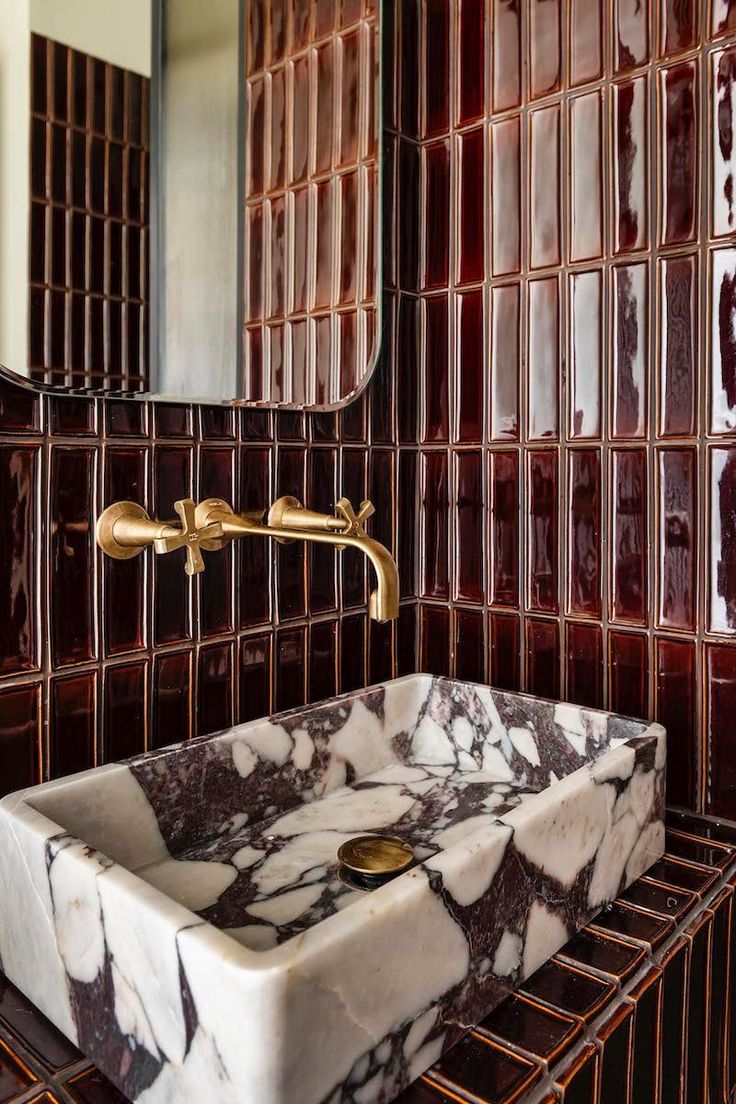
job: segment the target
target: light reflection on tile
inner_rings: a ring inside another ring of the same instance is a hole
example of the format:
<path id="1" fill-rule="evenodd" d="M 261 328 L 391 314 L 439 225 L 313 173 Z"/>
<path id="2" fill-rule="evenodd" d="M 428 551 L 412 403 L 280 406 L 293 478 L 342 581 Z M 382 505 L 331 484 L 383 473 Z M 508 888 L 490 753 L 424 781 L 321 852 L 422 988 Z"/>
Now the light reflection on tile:
<path id="1" fill-rule="evenodd" d="M 534 99 L 556 90 L 560 83 L 561 57 L 561 25 L 562 7 L 561 0 L 528 0 L 529 24 L 529 50 L 530 96 Z"/>
<path id="2" fill-rule="evenodd" d="M 571 188 L 570 193 L 570 258 L 574 262 L 600 257 L 602 252 L 601 137 L 601 97 L 599 92 L 593 92 L 570 100 L 570 142 L 571 146 L 570 163 Z"/>
<path id="3" fill-rule="evenodd" d="M 520 156 L 520 140 L 521 136 L 520 117 L 515 116 L 493 125 L 491 129 L 492 185 L 492 243 L 493 275 L 498 276 L 518 272 L 520 268 L 521 195 Z"/>
<path id="4" fill-rule="evenodd" d="M 712 195 L 712 231 L 714 236 L 719 237 L 732 233 L 736 227 L 736 197 L 734 175 L 736 164 L 736 151 L 733 140 L 734 130 L 736 126 L 736 48 L 712 53 L 711 95 Z"/>
<path id="5" fill-rule="evenodd" d="M 711 631 L 731 634 L 736 633 L 736 448 L 715 448 L 710 451 L 710 561 L 708 565 L 710 584 L 709 611 L 709 627 Z"/>
<path id="6" fill-rule="evenodd" d="M 491 353 L 490 436 L 492 440 L 517 440 L 519 435 L 519 403 L 521 292 L 521 284 L 498 285 L 491 290 Z"/>
<path id="7" fill-rule="evenodd" d="M 649 339 L 648 316 L 648 267 L 646 262 L 613 268 L 612 295 L 613 329 L 612 437 L 620 438 L 639 438 L 646 435 L 646 424 Z"/>
<path id="8" fill-rule="evenodd" d="M 644 76 L 614 86 L 613 94 L 614 104 L 613 143 L 612 153 L 615 171 L 614 218 L 614 240 L 616 252 L 627 252 L 643 248 L 647 245 L 648 223 L 648 129 L 647 124 L 648 78 Z"/>
<path id="9" fill-rule="evenodd" d="M 734 334 L 736 311 L 736 249 L 714 250 L 711 256 L 710 350 L 711 368 L 710 390 L 711 400 L 710 425 L 712 433 L 727 433 L 736 429 L 736 341 Z"/>
<path id="10" fill-rule="evenodd" d="M 532 281 L 528 285 L 529 336 L 528 433 L 530 439 L 556 438 L 558 434 L 559 424 L 559 287 L 557 277 Z"/>
<path id="11" fill-rule="evenodd" d="M 601 8 L 602 0 L 570 0 L 570 38 L 569 57 L 570 81 L 572 85 L 578 85 L 597 78 L 601 75 L 602 61 L 602 27 Z"/>
<path id="12" fill-rule="evenodd" d="M 571 273 L 569 281 L 570 342 L 569 358 L 570 374 L 570 418 L 569 435 L 574 438 L 596 438 L 601 436 L 601 360 L 603 345 L 603 301 L 602 294 L 603 272 L 598 271 Z"/>
<path id="13" fill-rule="evenodd" d="M 531 221 L 530 268 L 537 268 L 560 264 L 560 147 L 560 109 L 559 104 L 530 113 L 530 143 L 531 149 L 530 172 L 530 213 Z"/>

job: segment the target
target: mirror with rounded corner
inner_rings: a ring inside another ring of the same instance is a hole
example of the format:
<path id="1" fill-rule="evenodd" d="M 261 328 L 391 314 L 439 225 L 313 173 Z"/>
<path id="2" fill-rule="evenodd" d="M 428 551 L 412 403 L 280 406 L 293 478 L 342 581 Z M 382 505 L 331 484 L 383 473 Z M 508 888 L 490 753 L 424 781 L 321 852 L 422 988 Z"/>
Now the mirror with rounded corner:
<path id="1" fill-rule="evenodd" d="M 0 102 L 0 365 L 40 389 L 326 410 L 346 404 L 364 388 L 376 362 L 380 329 L 380 4 L 375 0 L 147 0 L 14 0 L 0 10 L 0 65 L 5 85 Z"/>

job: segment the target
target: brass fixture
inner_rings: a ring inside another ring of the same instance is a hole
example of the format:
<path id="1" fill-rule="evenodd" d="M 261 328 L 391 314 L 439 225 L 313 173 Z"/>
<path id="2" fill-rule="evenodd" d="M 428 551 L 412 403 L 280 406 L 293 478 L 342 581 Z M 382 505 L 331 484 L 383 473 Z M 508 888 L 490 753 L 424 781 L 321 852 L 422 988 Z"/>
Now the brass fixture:
<path id="1" fill-rule="evenodd" d="M 337 855 L 340 862 L 351 874 L 372 879 L 394 876 L 406 869 L 414 862 L 414 855 L 411 847 L 400 839 L 392 836 L 370 835 L 361 835 L 344 842 L 338 850 Z"/>
<path id="2" fill-rule="evenodd" d="M 107 508 L 97 521 L 97 541 L 102 551 L 117 559 L 127 559 L 151 544 L 159 554 L 181 547 L 187 550 L 186 572 L 191 576 L 203 570 L 202 549 L 209 552 L 224 548 L 230 540 L 247 536 L 267 536 L 281 543 L 290 543 L 297 540 L 331 545 L 339 550 L 353 547 L 368 557 L 376 572 L 377 586 L 370 595 L 369 610 L 371 618 L 380 622 L 397 619 L 399 611 L 399 580 L 395 560 L 384 546 L 367 535 L 364 524 L 375 511 L 369 500 L 362 501 L 357 514 L 346 497 L 339 500 L 333 515 L 320 513 L 304 508 L 296 498 L 285 496 L 273 502 L 266 519 L 263 510 L 236 514 L 225 501 L 215 498 L 207 499 L 195 506 L 190 498 L 174 504 L 182 524 L 153 521 L 141 506 L 131 502 L 118 502 Z"/>
<path id="3" fill-rule="evenodd" d="M 152 545 L 157 554 L 165 554 L 183 546 L 186 550 L 185 572 L 191 576 L 202 571 L 204 566 L 201 550 L 204 541 L 211 540 L 222 535 L 221 527 L 214 523 L 204 527 L 197 527 L 195 520 L 195 504 L 190 498 L 176 501 L 174 506 L 181 523 L 178 527 L 174 522 L 162 522 L 151 520 L 144 508 L 133 502 L 123 501 L 115 503 L 102 512 L 97 522 L 96 532 L 98 545 L 106 554 L 116 559 L 129 559 L 140 553 L 145 547 Z"/>

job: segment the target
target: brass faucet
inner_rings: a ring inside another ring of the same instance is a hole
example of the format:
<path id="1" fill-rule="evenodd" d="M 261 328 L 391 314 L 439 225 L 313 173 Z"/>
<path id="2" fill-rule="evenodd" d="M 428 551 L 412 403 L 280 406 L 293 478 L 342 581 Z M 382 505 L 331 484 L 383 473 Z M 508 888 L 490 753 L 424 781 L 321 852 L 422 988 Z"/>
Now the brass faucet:
<path id="1" fill-rule="evenodd" d="M 371 618 L 380 622 L 397 619 L 399 610 L 399 584 L 397 567 L 392 556 L 384 546 L 367 535 L 364 522 L 375 512 L 369 500 L 362 501 L 357 514 L 347 498 L 338 500 L 334 515 L 320 513 L 304 508 L 296 498 L 285 495 L 274 502 L 265 517 L 265 510 L 237 514 L 221 499 L 209 498 L 196 505 L 190 498 L 175 502 L 175 508 L 181 523 L 152 521 L 142 506 L 132 502 L 117 502 L 105 509 L 97 521 L 97 543 L 105 553 L 115 559 L 126 559 L 136 555 L 151 544 L 158 555 L 185 546 L 187 555 L 185 570 L 191 576 L 204 570 L 203 550 L 209 552 L 224 548 L 232 539 L 248 536 L 267 536 L 283 544 L 297 540 L 331 545 L 341 551 L 347 548 L 357 549 L 367 556 L 376 571 L 377 586 L 370 596 L 369 610 Z"/>

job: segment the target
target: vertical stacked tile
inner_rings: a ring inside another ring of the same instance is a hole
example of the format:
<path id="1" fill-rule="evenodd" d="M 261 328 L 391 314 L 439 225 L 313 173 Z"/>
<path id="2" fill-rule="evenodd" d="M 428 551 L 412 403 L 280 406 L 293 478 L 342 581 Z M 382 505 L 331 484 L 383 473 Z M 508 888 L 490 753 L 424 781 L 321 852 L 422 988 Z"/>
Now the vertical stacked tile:
<path id="1" fill-rule="evenodd" d="M 419 387 L 421 668 L 462 675 L 483 623 L 485 676 L 490 682 L 663 720 L 670 732 L 669 797 L 673 803 L 736 816 L 736 788 L 724 720 L 736 695 L 736 570 L 733 559 L 736 387 L 733 345 L 736 275 L 732 143 L 736 31 L 729 4 L 659 2 L 536 0 L 522 6 L 499 0 L 460 0 L 450 5 L 425 0 L 417 6 L 421 23 L 419 337 L 422 370 Z"/>
<path id="2" fill-rule="evenodd" d="M 29 281 L 29 370 L 34 381 L 76 388 L 88 387 L 135 391 L 146 390 L 148 375 L 148 307 L 149 79 L 38 35 L 30 36 L 31 66 Z"/>
<path id="3" fill-rule="evenodd" d="M 379 240 L 376 214 L 379 191 L 378 128 L 380 117 L 375 91 L 379 57 L 377 9 L 374 0 L 353 0 L 347 3 L 248 5 L 244 37 L 245 141 L 243 358 L 245 399 L 325 407 L 358 390 L 374 357 L 377 336 L 378 292 L 375 269 Z"/>

